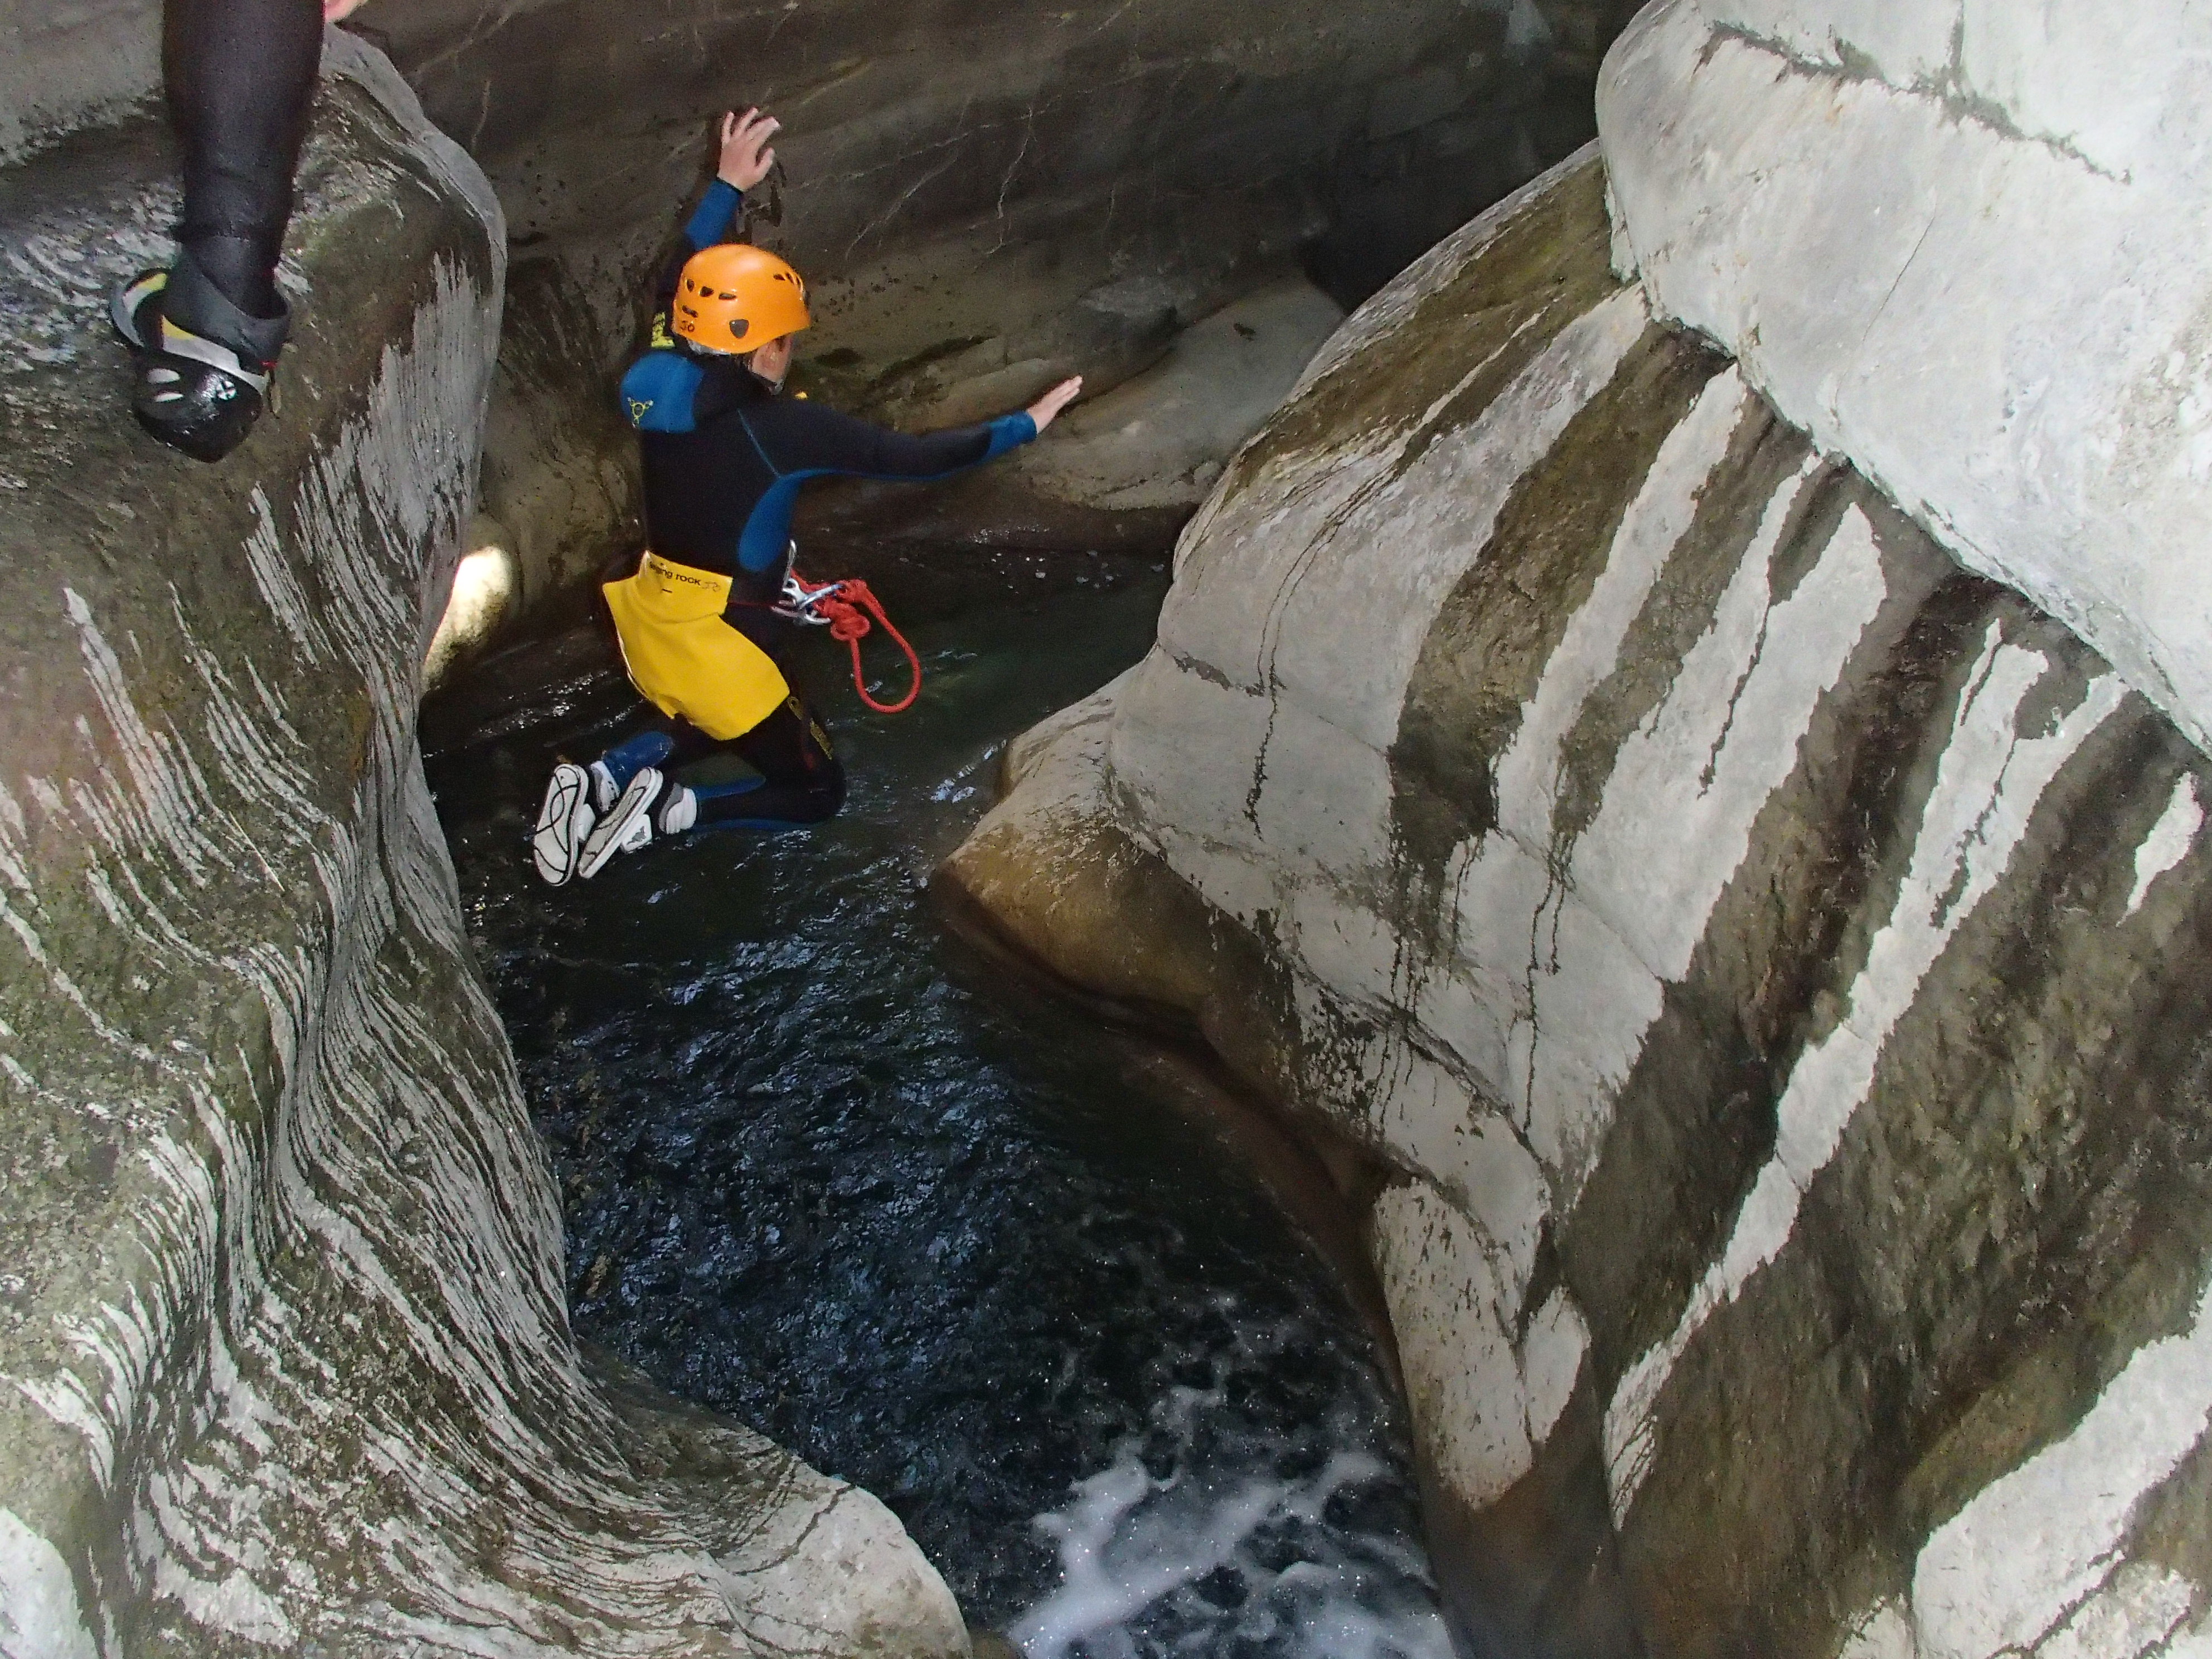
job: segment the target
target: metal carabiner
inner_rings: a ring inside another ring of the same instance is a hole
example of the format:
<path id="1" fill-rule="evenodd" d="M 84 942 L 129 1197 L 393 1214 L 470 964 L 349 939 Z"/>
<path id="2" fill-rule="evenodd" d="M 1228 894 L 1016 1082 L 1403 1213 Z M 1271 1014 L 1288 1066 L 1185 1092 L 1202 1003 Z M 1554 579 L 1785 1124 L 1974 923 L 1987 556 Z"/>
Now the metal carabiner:
<path id="1" fill-rule="evenodd" d="M 817 608 L 823 600 L 834 597 L 839 591 L 842 584 L 835 582 L 810 586 L 793 572 L 787 570 L 782 585 L 782 603 L 775 608 L 779 614 L 805 625 L 827 626 L 831 619 L 817 613 Z"/>

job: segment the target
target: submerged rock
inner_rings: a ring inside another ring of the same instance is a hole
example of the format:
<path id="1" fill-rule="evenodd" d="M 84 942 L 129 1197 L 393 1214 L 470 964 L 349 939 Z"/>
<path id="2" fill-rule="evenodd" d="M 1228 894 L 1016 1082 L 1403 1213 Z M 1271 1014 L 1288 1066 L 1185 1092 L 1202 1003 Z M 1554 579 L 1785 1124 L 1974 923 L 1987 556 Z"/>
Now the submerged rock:
<path id="1" fill-rule="evenodd" d="M 421 655 L 467 522 L 500 309 L 504 230 L 485 181 L 374 53 L 333 36 L 286 269 L 300 321 L 279 374 L 282 401 L 234 457 L 210 468 L 151 444 L 130 423 L 124 356 L 100 324 L 106 288 L 166 250 L 167 169 L 151 124 L 82 133 L 0 176 L 0 581 L 8 592 L 0 725 L 0 1084 L 8 1129 L 0 1153 L 0 1649 L 21 1656 L 131 1652 L 966 1654 L 969 1643 L 947 1591 L 882 1504 L 738 1426 L 688 1411 L 576 1351 L 562 1282 L 559 1204 L 496 1018 L 471 957 L 413 731 Z"/>
<path id="2" fill-rule="evenodd" d="M 1014 944 L 1087 992 L 1194 1021 L 1232 1066 L 1288 1110 L 1364 1141 L 1393 1171 L 1365 1220 L 1404 1364 L 1442 1571 L 1463 1626 L 1505 1650 L 1587 1654 L 2118 1655 L 2212 1641 L 2212 840 L 2202 832 L 2212 769 L 2166 714 L 2067 627 L 1954 559 L 1846 459 L 1821 453 L 1710 342 L 1664 324 L 1633 273 L 1615 272 L 1604 163 L 1591 151 L 1465 229 L 1352 316 L 1184 532 L 1155 649 L 1140 666 L 1013 747 L 1010 791 L 941 878 Z"/>

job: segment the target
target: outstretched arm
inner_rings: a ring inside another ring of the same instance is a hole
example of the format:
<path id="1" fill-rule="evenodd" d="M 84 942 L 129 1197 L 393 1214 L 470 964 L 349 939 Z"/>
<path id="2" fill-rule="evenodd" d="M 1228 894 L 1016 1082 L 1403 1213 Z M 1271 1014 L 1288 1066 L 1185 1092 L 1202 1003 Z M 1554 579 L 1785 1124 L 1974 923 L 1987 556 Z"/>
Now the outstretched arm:
<path id="1" fill-rule="evenodd" d="M 944 477 L 996 457 L 1034 439 L 1080 391 L 1080 377 L 1063 380 L 1026 409 L 987 422 L 920 436 L 906 435 L 799 398 L 772 398 L 747 407 L 740 418 L 747 439 L 778 478 L 745 525 L 738 550 L 739 563 L 748 571 L 765 571 L 784 555 L 799 489 L 808 478 L 836 474 L 919 482 Z"/>
<path id="2" fill-rule="evenodd" d="M 782 475 L 836 473 L 890 480 L 926 481 L 942 477 L 995 458 L 1035 439 L 1081 390 L 1079 376 L 1057 384 L 1028 408 L 988 422 L 921 435 L 908 435 L 811 404 L 778 402 L 775 415 L 756 417 L 754 427 L 773 434 L 765 445 L 771 465 Z"/>
<path id="3" fill-rule="evenodd" d="M 683 264 L 695 253 L 727 240 L 740 212 L 744 192 L 757 186 L 774 166 L 775 153 L 770 142 L 781 124 L 757 107 L 724 113 L 720 127 L 720 151 L 716 176 L 684 228 L 684 246 L 665 266 L 656 287 L 657 308 L 664 313 L 673 298 Z"/>

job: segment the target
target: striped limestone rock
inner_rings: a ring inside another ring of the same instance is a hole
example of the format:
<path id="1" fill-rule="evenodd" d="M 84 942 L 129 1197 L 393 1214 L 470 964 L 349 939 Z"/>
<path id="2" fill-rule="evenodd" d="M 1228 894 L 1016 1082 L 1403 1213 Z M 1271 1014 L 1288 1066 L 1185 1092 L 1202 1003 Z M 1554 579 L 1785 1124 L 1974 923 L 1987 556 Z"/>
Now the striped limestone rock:
<path id="1" fill-rule="evenodd" d="M 1845 459 L 1816 447 L 1711 342 L 1656 319 L 1645 288 L 1616 269 L 1604 164 L 1593 148 L 1466 228 L 1350 319 L 1185 532 L 1155 648 L 1136 669 L 1014 746 L 1011 793 L 945 867 L 945 881 L 1016 945 L 1091 993 L 1182 1015 L 1290 1117 L 1363 1139 L 1391 1173 L 1364 1217 L 1401 1349 L 1445 1589 L 1468 1627 L 1557 1653 L 1945 1659 L 2212 1652 L 2212 769 L 2162 710 L 2066 626 L 1953 556 Z"/>
<path id="2" fill-rule="evenodd" d="M 174 201 L 152 125 L 93 132 L 0 178 L 0 1652 L 16 1659 L 136 1654 L 966 1654 L 951 1598 L 884 1506 L 732 1425 L 682 1409 L 614 1367 L 580 1356 L 567 1321 L 557 1198 L 501 1028 L 471 957 L 413 733 L 419 663 L 465 523 L 500 315 L 504 228 L 482 174 L 430 127 L 386 63 L 334 35 L 288 264 L 300 319 L 279 377 L 283 401 L 236 455 L 210 468 L 154 447 L 130 424 L 121 350 L 94 329 L 107 287 L 165 251 Z"/>

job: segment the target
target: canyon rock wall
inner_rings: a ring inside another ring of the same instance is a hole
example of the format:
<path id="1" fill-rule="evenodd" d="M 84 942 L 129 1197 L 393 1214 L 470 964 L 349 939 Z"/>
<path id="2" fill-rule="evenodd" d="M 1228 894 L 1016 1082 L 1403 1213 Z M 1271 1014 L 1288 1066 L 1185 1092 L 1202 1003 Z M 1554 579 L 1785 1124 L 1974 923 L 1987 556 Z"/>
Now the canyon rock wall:
<path id="1" fill-rule="evenodd" d="M 1671 0 L 1649 9 L 1608 60 L 1599 98 L 1624 262 L 1637 268 L 1658 313 L 1714 338 L 1787 419 L 1855 464 L 1966 564 L 2027 594 L 2097 649 L 2200 744 L 2212 737 L 2212 566 L 2198 555 L 2212 504 L 2212 15 L 2174 0 L 2115 10 L 2085 0 L 2020 7 L 1974 0 L 1887 7 L 1833 0 Z"/>
<path id="2" fill-rule="evenodd" d="M 1945 1659 L 2212 1651 L 2212 768 L 2166 710 L 2057 617 L 1960 562 L 1862 468 L 1822 447 L 1715 343 L 1674 325 L 1617 255 L 1660 256 L 1607 216 L 1606 163 L 1588 153 L 1468 228 L 1354 314 L 1184 532 L 1156 647 L 1139 666 L 1010 750 L 1011 793 L 943 872 L 964 908 L 1085 991 L 1192 1023 L 1237 1071 L 1300 1119 L 1363 1141 L 1389 1175 L 1365 1220 L 1402 1356 L 1444 1582 L 1462 1626 L 1483 1651 Z"/>
<path id="3" fill-rule="evenodd" d="M 209 468 L 151 444 L 130 423 L 125 357 L 100 323 L 108 287 L 166 252 L 175 200 L 157 131 L 147 122 L 84 131 L 0 173 L 0 1651 L 15 1659 L 125 1654 L 966 1654 L 951 1598 L 884 1506 L 734 1425 L 687 1411 L 577 1350 L 568 1322 L 556 1193 L 466 937 L 413 733 L 419 661 L 467 520 L 499 317 L 505 244 L 496 199 L 381 58 L 333 35 L 286 268 L 299 313 L 275 408 L 237 454 Z"/>
<path id="4" fill-rule="evenodd" d="M 811 283 L 817 316 L 799 380 L 839 405 L 917 429 L 1004 411 L 1076 369 L 1102 394 L 1159 362 L 1187 325 L 1309 266 L 1340 303 L 1360 298 L 1467 217 L 1586 140 L 1600 56 L 1634 11 L 1633 0 L 1413 0 L 1379 20 L 1313 0 L 1084 0 L 1080 5 L 929 3 L 891 9 L 854 0 L 654 0 L 642 6 L 597 0 L 370 0 L 346 25 L 390 52 L 436 121 L 482 162 L 506 207 L 513 243 L 506 328 L 483 452 L 480 562 L 499 592 L 491 633 L 584 591 L 609 558 L 641 541 L 634 447 L 614 392 L 622 365 L 641 345 L 646 292 L 685 202 L 706 183 L 714 113 L 757 101 L 784 115 L 781 173 L 756 197 L 747 234 L 793 258 Z M 0 161 L 32 151 L 88 119 L 149 106 L 158 84 L 158 0 L 85 0 L 59 9 L 1 1 Z M 1166 548 L 1188 507 L 1111 504 L 1042 476 L 969 493 L 958 520 L 915 507 L 912 492 L 862 494 L 799 527 L 860 574 L 883 543 L 943 555 L 952 545 Z M 1150 459 L 1141 444 L 1115 460 L 1118 485 Z"/>

